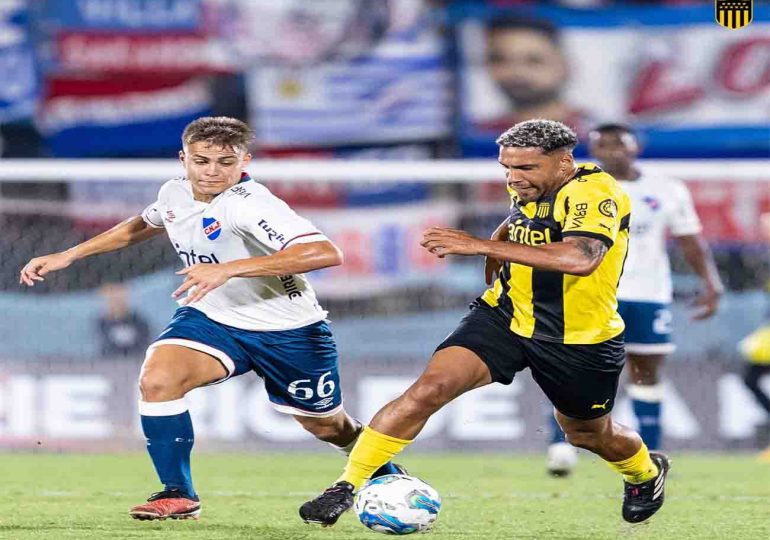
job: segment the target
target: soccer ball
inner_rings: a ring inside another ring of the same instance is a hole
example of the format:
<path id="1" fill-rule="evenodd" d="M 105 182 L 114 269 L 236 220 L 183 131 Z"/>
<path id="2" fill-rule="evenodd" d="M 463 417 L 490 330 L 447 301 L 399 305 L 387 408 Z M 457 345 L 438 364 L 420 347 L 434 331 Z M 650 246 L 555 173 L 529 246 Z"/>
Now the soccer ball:
<path id="1" fill-rule="evenodd" d="M 578 458 L 578 454 L 577 449 L 570 444 L 565 442 L 553 443 L 548 447 L 547 462 L 547 467 L 549 472 L 552 476 L 559 477 L 568 476 L 576 466 Z"/>
<path id="2" fill-rule="evenodd" d="M 410 476 L 393 474 L 380 477 L 373 480 L 357 493 L 354 503 L 354 509 L 360 521 L 367 527 L 377 532 L 400 535 L 429 531 L 437 517 L 441 506 L 441 499 L 436 490 L 422 480 Z"/>

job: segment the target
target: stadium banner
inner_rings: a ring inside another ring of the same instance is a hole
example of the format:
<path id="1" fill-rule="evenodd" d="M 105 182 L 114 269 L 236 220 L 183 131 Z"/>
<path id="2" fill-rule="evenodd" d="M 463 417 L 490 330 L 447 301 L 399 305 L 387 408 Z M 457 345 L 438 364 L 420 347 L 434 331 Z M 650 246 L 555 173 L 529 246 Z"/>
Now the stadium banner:
<path id="1" fill-rule="evenodd" d="M 236 19 L 243 24 L 233 36 L 245 62 L 255 65 L 246 76 L 253 125 L 259 144 L 275 147 L 310 147 L 414 141 L 444 138 L 450 134 L 452 114 L 451 75 L 443 56 L 442 41 L 432 20 L 426 2 L 411 0 L 342 0 L 335 2 L 245 0 L 238 3 L 240 11 Z"/>
<path id="2" fill-rule="evenodd" d="M 119 31 L 194 31 L 200 29 L 202 22 L 202 0 L 72 0 L 68 1 L 54 0 L 43 0 L 38 6 L 40 16 L 47 25 L 55 28 L 82 31 L 100 31 L 104 30 Z"/>
<path id="3" fill-rule="evenodd" d="M 455 227 L 461 210 L 455 202 L 425 201 L 405 204 L 380 205 L 358 208 L 343 208 L 334 210 L 304 211 L 303 215 L 308 218 L 342 250 L 345 256 L 345 265 L 312 272 L 312 283 L 317 292 L 325 298 L 366 298 L 395 289 L 420 286 L 427 287 L 441 275 L 451 271 L 451 267 L 427 252 L 419 244 L 424 230 L 432 226 Z"/>
<path id="4" fill-rule="evenodd" d="M 364 174 L 358 181 L 345 183 L 316 180 L 283 182 L 273 181 L 268 177 L 256 177 L 256 181 L 265 182 L 274 194 L 302 213 L 305 209 L 343 207 L 354 207 L 413 202 L 427 199 L 430 195 L 430 186 L 425 183 L 411 182 L 407 172 L 399 183 L 368 181 Z M 388 167 L 387 160 L 429 160 L 432 155 L 430 145 L 406 144 L 374 147 L 347 147 L 297 150 L 293 149 L 279 150 L 258 150 L 259 158 L 282 159 L 304 159 L 332 160 L 383 160 L 382 167 Z"/>
<path id="5" fill-rule="evenodd" d="M 732 242 L 759 245 L 767 241 L 761 226 L 761 216 L 770 213 L 770 181 L 760 181 L 747 183 L 723 182 L 710 182 L 694 180 L 687 183 L 703 227 L 703 235 L 710 242 L 719 244 Z M 729 177 L 729 170 L 724 176 Z"/>
<path id="6" fill-rule="evenodd" d="M 712 6 L 676 7 L 630 7 L 607 10 L 571 9 L 542 5 L 520 6 L 507 10 L 494 7 L 489 3 L 455 1 L 449 10 L 458 42 L 460 73 L 461 140 L 465 155 L 496 155 L 495 137 L 512 124 L 527 118 L 545 116 L 568 123 L 582 135 L 599 121 L 628 122 L 640 128 L 644 136 L 646 157 L 767 157 L 768 150 L 766 115 L 756 113 L 770 107 L 770 15 L 757 13 L 751 25 L 732 32 L 714 23 Z"/>
<path id="7" fill-rule="evenodd" d="M 30 119 L 34 116 L 40 91 L 35 61 L 35 56 L 29 33 L 29 10 L 24 2 L 4 2 L 0 7 L 0 32 L 2 36 L 0 43 L 0 80 L 4 81 L 0 87 L 0 123 L 5 123 Z"/>
<path id="8" fill-rule="evenodd" d="M 19 362 L 7 358 L 0 362 L 0 448 L 51 451 L 93 449 L 96 442 L 99 450 L 140 449 L 144 446 L 138 419 L 136 379 L 141 361 Z M 742 384 L 741 377 L 722 362 L 672 362 L 667 368 L 663 430 L 667 450 L 716 450 L 747 449 L 755 446 L 755 425 L 763 419 L 762 411 Z M 432 417 L 414 445 L 419 450 L 493 449 L 511 451 L 542 451 L 549 442 L 551 406 L 526 372 L 518 375 L 511 386 L 493 385 L 467 393 Z M 289 449 L 329 451 L 326 446 L 316 441 L 290 417 L 272 410 L 261 380 L 251 374 L 188 393 L 198 448 Z M 347 410 L 362 420 L 369 420 L 381 406 L 401 394 L 421 371 L 425 359 L 372 359 L 343 362 L 343 388 Z M 618 421 L 633 426 L 634 421 L 629 400 L 621 395 L 613 413 Z M 770 376 L 760 382 L 770 390 Z"/>
<path id="9" fill-rule="evenodd" d="M 86 157 L 105 156 L 118 157 L 141 156 L 168 156 L 179 149 L 181 133 L 187 123 L 210 112 L 211 98 L 206 80 L 202 78 L 172 77 L 126 77 L 100 79 L 50 77 L 46 82 L 45 98 L 40 119 L 40 126 L 55 157 Z"/>
<path id="10" fill-rule="evenodd" d="M 194 74 L 231 71 L 232 66 L 225 58 L 220 49 L 217 42 L 202 34 L 184 33 L 117 34 L 102 32 L 59 32 L 55 38 L 56 73 L 126 74 L 153 75 L 159 73 L 167 75 Z"/>

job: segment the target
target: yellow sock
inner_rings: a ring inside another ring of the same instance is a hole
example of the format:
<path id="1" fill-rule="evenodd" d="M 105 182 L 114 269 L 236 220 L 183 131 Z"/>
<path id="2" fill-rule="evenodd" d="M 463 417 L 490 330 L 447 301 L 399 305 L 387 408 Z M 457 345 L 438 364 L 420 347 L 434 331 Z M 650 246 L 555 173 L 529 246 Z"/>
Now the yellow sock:
<path id="1" fill-rule="evenodd" d="M 390 460 L 412 442 L 411 440 L 403 440 L 380 433 L 366 426 L 363 430 L 350 454 L 343 475 L 337 480 L 350 482 L 357 489 L 361 488 L 375 471 Z"/>
<path id="2" fill-rule="evenodd" d="M 626 481 L 633 484 L 640 484 L 656 477 L 658 473 L 657 467 L 651 459 L 649 452 L 645 444 L 642 444 L 641 448 L 636 454 L 629 458 L 618 462 L 607 462 L 610 467 L 621 473 Z"/>

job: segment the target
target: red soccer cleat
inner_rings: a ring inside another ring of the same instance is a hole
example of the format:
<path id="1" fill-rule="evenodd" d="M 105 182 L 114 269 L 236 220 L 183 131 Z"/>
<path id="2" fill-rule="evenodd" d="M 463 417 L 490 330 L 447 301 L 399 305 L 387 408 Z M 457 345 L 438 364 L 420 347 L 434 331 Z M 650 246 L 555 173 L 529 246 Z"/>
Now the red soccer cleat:
<path id="1" fill-rule="evenodd" d="M 194 499 L 186 497 L 177 490 L 167 490 L 152 494 L 146 504 L 139 505 L 132 508 L 129 513 L 134 519 L 145 520 L 186 519 L 198 519 L 201 511 L 201 504 L 197 496 Z"/>

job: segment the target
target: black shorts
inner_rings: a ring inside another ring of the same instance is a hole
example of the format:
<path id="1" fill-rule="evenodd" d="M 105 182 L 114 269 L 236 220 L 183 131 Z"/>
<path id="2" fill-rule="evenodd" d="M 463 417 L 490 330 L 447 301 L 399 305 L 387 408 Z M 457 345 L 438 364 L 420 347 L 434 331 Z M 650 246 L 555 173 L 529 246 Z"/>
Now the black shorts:
<path id="1" fill-rule="evenodd" d="M 533 378 L 559 412 L 569 417 L 580 419 L 594 419 L 609 413 L 613 408 L 620 376 L 625 359 L 623 334 L 601 343 L 586 345 L 566 344 L 522 337 L 510 331 L 510 317 L 498 309 L 489 306 L 482 302 L 471 305 L 471 312 L 465 316 L 458 327 L 437 347 L 436 351 L 454 346 L 466 348 L 478 355 L 489 368 L 493 381 L 507 385 L 511 383 L 516 373 L 530 367 Z"/>

